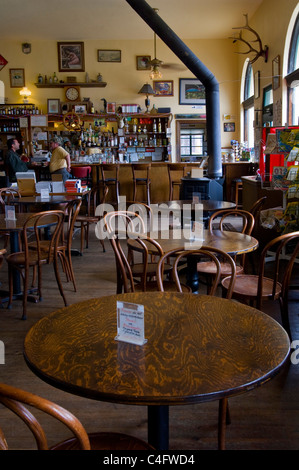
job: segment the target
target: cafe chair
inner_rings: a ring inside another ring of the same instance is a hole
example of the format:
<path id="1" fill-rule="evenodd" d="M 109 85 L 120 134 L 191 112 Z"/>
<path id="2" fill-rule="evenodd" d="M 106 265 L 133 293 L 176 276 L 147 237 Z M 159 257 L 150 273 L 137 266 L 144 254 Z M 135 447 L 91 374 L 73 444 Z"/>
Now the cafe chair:
<path id="1" fill-rule="evenodd" d="M 119 174 L 119 164 L 115 163 L 116 164 L 111 164 L 106 163 L 106 164 L 100 164 L 102 182 L 103 186 L 103 203 L 105 203 L 107 198 L 108 190 L 113 187 L 114 187 L 115 191 L 115 201 L 118 202 L 119 198 L 120 189 Z"/>
<path id="2" fill-rule="evenodd" d="M 99 204 L 104 204 L 104 200 L 105 200 L 109 190 L 108 185 L 104 189 L 104 195 L 102 201 L 98 201 L 98 197 L 99 191 L 98 187 L 94 187 L 87 196 L 87 205 L 85 206 L 86 210 L 85 213 L 79 213 L 76 219 L 76 223 L 75 228 L 79 228 L 80 232 L 80 253 L 82 256 L 84 249 L 88 249 L 89 243 L 89 236 L 90 226 L 98 223 L 101 217 L 96 215 L 96 209 Z M 100 240 L 104 253 L 105 249 L 104 240 L 100 239 Z"/>
<path id="3" fill-rule="evenodd" d="M 237 209 L 243 208 L 242 207 L 242 197 L 243 187 L 243 183 L 241 178 L 236 178 L 232 180 L 231 193 L 231 200 L 233 203 L 234 201 Z"/>
<path id="4" fill-rule="evenodd" d="M 247 235 L 251 235 L 255 223 L 253 215 L 250 212 L 239 209 L 233 209 L 231 210 L 221 210 L 216 212 L 210 217 L 208 230 L 213 231 L 215 227 L 221 231 L 225 230 L 228 219 L 236 215 L 241 220 L 238 228 L 233 229 Z M 216 271 L 215 264 L 210 260 L 198 262 L 197 271 L 202 275 L 207 277 L 208 281 L 215 275 Z M 240 274 L 244 272 L 246 256 L 247 255 L 244 254 L 233 257 L 236 264 L 236 274 Z M 226 259 L 222 260 L 220 256 L 221 266 L 221 279 L 231 273 L 231 266 Z M 217 225 L 214 223 L 217 219 Z"/>
<path id="5" fill-rule="evenodd" d="M 18 190 L 18 189 L 8 187 L 4 188 L 0 188 L 0 207 L 1 213 L 5 214 L 5 206 L 10 204 L 16 197 L 21 199 L 21 194 Z M 10 237 L 10 233 L 8 232 L 6 232 L 1 233 L 0 237 L 4 239 L 4 248 L 7 248 L 9 243 Z M 19 207 L 17 205 L 16 208 L 16 212 L 21 211 Z"/>
<path id="6" fill-rule="evenodd" d="M 91 181 L 91 174 L 92 168 L 89 166 L 83 166 L 81 167 L 72 167 L 71 170 L 72 176 L 77 179 L 80 179 L 82 184 L 87 186 L 90 185 Z"/>
<path id="7" fill-rule="evenodd" d="M 154 450 L 150 445 L 138 438 L 124 434 L 118 433 L 101 432 L 88 434 L 79 420 L 69 411 L 57 404 L 44 398 L 21 389 L 0 383 L 0 403 L 5 407 L 10 410 L 24 422 L 35 438 L 36 445 L 38 450 Z M 71 431 L 73 436 L 49 447 L 45 431 L 38 419 L 46 425 L 46 421 L 44 415 L 48 415 L 64 425 Z M 8 444 L 3 431 L 0 427 L 0 450 L 9 450 Z M 37 418 L 33 413 L 33 409 L 37 410 Z"/>
<path id="8" fill-rule="evenodd" d="M 146 192 L 146 201 L 147 205 L 150 205 L 150 196 L 151 180 L 150 176 L 151 164 L 142 163 L 132 164 L 133 182 L 133 200 L 138 201 L 137 197 L 137 193 L 138 187 L 144 187 Z"/>
<path id="9" fill-rule="evenodd" d="M 233 292 L 233 298 L 243 302 L 255 305 L 257 309 L 262 310 L 263 302 L 269 300 L 279 300 L 281 314 L 282 324 L 291 339 L 291 335 L 288 310 L 288 296 L 290 288 L 290 284 L 293 267 L 299 252 L 299 231 L 279 236 L 269 242 L 262 251 L 260 259 L 258 275 L 242 274 L 236 276 Z M 272 277 L 266 277 L 266 256 L 269 251 L 275 253 L 275 260 Z M 230 277 L 228 276 L 222 280 L 222 287 L 227 291 L 230 281 Z M 288 258 L 288 260 L 282 259 L 281 254 Z"/>
<path id="10" fill-rule="evenodd" d="M 169 186 L 169 201 L 171 201 L 175 199 L 180 199 L 181 178 L 185 177 L 185 171 L 186 167 L 181 164 L 173 163 L 168 163 L 167 166 L 168 170 Z M 174 193 L 176 187 L 178 189 L 178 193 L 176 198 L 174 197 L 175 191 Z"/>
<path id="11" fill-rule="evenodd" d="M 140 237 L 146 240 L 155 253 L 155 257 L 162 255 L 162 248 L 157 242 L 146 235 L 146 227 L 144 219 L 141 215 L 135 212 L 127 211 L 116 211 L 104 215 L 104 223 L 115 257 L 117 277 L 117 293 L 126 292 L 134 292 L 137 290 L 157 290 L 157 283 L 151 279 L 156 276 L 157 266 L 157 261 L 150 256 L 149 251 L 145 243 L 140 241 Z M 137 263 L 134 259 L 131 250 L 125 246 L 128 237 L 134 237 L 140 247 L 138 251 L 141 253 L 142 260 Z M 165 267 L 166 272 L 171 271 L 172 266 L 168 263 Z M 127 253 L 125 253 L 124 248 L 126 249 Z"/>
<path id="12" fill-rule="evenodd" d="M 10 254 L 5 258 L 8 264 L 9 288 L 9 299 L 8 308 L 11 307 L 13 295 L 13 271 L 17 270 L 20 274 L 23 280 L 23 311 L 22 318 L 24 321 L 27 317 L 27 297 L 29 282 L 30 268 L 33 268 L 33 276 L 32 287 L 34 284 L 36 270 L 38 274 L 38 283 L 37 292 L 40 301 L 42 298 L 42 265 L 53 264 L 56 279 L 60 294 L 62 296 L 65 306 L 67 305 L 66 299 L 63 290 L 58 267 L 58 243 L 59 245 L 64 219 L 64 211 L 46 211 L 37 213 L 30 216 L 24 224 L 22 232 L 23 251 Z M 43 244 L 43 239 L 41 233 L 40 226 L 44 225 L 48 225 L 51 224 L 51 238 L 47 243 L 47 250 Z M 32 250 L 32 244 L 36 246 Z"/>
<path id="13" fill-rule="evenodd" d="M 157 268 L 157 276 L 158 290 L 164 292 L 164 283 L 163 278 L 165 261 L 170 257 L 174 257 L 174 261 L 172 264 L 172 270 L 169 276 L 174 283 L 178 292 L 182 292 L 182 286 L 180 278 L 180 270 L 185 275 L 184 271 L 188 268 L 188 260 L 192 261 L 200 265 L 199 258 L 210 259 L 210 263 L 215 265 L 212 285 L 210 286 L 209 295 L 216 295 L 216 291 L 220 281 L 221 275 L 221 264 L 218 257 L 223 258 L 230 267 L 230 272 L 232 273 L 229 284 L 226 297 L 231 299 L 236 273 L 236 266 L 234 261 L 230 255 L 218 249 L 205 246 L 201 248 L 192 250 L 185 249 L 184 247 L 170 251 L 160 257 Z M 182 260 L 187 261 L 187 268 L 181 264 Z"/>

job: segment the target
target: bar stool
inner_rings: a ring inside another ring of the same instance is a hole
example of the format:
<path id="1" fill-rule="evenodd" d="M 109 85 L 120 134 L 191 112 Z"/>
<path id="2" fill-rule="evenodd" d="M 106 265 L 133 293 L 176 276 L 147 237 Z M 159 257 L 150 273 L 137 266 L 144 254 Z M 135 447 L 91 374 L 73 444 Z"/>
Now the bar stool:
<path id="1" fill-rule="evenodd" d="M 167 168 L 168 166 L 169 186 L 169 201 L 173 200 L 174 188 L 178 187 L 180 192 L 181 182 L 181 178 L 185 176 L 185 167 L 180 164 L 172 163 L 168 163 Z M 180 197 L 180 193 L 179 192 L 179 196 L 177 199 L 181 198 Z"/>
<path id="2" fill-rule="evenodd" d="M 108 192 L 106 191 L 105 190 L 106 187 L 110 188 L 112 186 L 116 187 L 115 188 L 116 200 L 117 203 L 119 199 L 119 192 L 120 188 L 119 179 L 119 164 L 110 164 L 106 163 L 108 164 L 102 164 L 100 165 L 102 178 L 102 182 L 104 186 L 104 191 L 104 195 L 102 203 L 106 203 L 106 196 Z M 116 176 L 112 177 L 108 175 L 108 178 L 105 172 L 112 173 Z"/>
<path id="3" fill-rule="evenodd" d="M 231 195 L 231 199 L 236 205 L 236 209 L 241 208 L 242 208 L 242 203 L 239 203 L 240 196 L 240 192 L 242 195 L 243 188 L 243 184 L 241 179 L 239 178 L 234 178 L 236 179 L 232 180 Z"/>
<path id="4" fill-rule="evenodd" d="M 137 193 L 137 187 L 140 186 L 144 186 L 146 190 L 147 200 L 147 204 L 150 205 L 150 184 L 151 186 L 150 174 L 151 164 L 147 164 L 145 163 L 141 164 L 137 163 L 138 164 L 132 164 L 133 180 L 134 190 L 133 195 L 133 199 L 134 203 L 136 201 Z M 142 176 L 138 177 L 136 176 L 141 173 L 142 171 Z M 146 172 L 146 177 L 144 177 L 144 172 Z"/>
<path id="5" fill-rule="evenodd" d="M 89 185 L 91 182 L 91 174 L 92 168 L 89 166 L 84 166 L 80 167 L 73 167 L 71 168 L 71 172 L 74 178 L 77 178 L 82 180 L 80 181 L 84 184 Z"/>

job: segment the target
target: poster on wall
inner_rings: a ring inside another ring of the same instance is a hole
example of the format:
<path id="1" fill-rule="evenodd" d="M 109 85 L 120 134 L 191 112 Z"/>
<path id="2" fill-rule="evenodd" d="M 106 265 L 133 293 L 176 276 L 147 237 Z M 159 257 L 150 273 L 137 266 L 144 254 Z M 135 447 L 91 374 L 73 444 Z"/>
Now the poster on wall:
<path id="1" fill-rule="evenodd" d="M 203 84 L 197 79 L 187 79 L 183 78 L 179 80 L 179 105 L 203 105 L 206 103 L 205 94 L 205 88 Z"/>

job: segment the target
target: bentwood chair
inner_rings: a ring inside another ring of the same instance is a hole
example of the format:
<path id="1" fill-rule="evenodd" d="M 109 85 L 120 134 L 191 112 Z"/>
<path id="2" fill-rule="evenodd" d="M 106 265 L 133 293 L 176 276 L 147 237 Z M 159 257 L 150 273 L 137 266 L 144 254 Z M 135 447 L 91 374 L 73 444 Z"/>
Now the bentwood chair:
<path id="1" fill-rule="evenodd" d="M 248 302 L 252 305 L 255 305 L 257 309 L 262 310 L 263 301 L 269 300 L 273 301 L 279 299 L 282 322 L 283 326 L 288 333 L 291 339 L 291 335 L 288 310 L 288 296 L 290 288 L 290 282 L 294 264 L 299 253 L 299 231 L 279 236 L 272 240 L 266 245 L 261 254 L 258 275 L 242 274 L 236 276 L 232 297 L 243 302 Z M 273 277 L 266 276 L 266 257 L 269 251 L 275 253 L 275 262 L 273 270 Z M 230 277 L 228 276 L 222 280 L 222 287 L 227 291 L 230 281 Z M 281 254 L 288 258 L 288 260 L 282 260 Z"/>
<path id="2" fill-rule="evenodd" d="M 230 217 L 236 216 L 240 218 L 240 228 L 235 230 L 250 236 L 254 226 L 254 217 L 250 212 L 236 209 L 231 210 L 221 210 L 214 213 L 209 220 L 209 230 L 211 231 L 215 230 L 215 226 L 221 231 L 225 231 L 225 225 Z M 210 280 L 215 274 L 215 263 L 209 260 L 199 262 L 197 266 L 197 271 L 202 275 L 206 276 Z M 245 254 L 243 254 L 238 257 L 233 258 L 236 264 L 236 274 L 240 274 L 244 272 L 245 262 Z M 230 274 L 231 270 L 230 264 L 225 259 L 221 260 L 221 278 L 222 278 Z M 217 219 L 217 225 L 214 223 Z"/>
<path id="3" fill-rule="evenodd" d="M 151 446 L 145 442 L 137 438 L 125 434 L 104 432 L 88 434 L 79 420 L 70 412 L 56 403 L 21 389 L 0 383 L 0 403 L 5 407 L 10 410 L 23 421 L 34 436 L 38 450 L 139 450 L 154 450 Z M 66 426 L 72 433 L 73 437 L 67 439 L 51 446 L 48 445 L 47 437 L 41 422 L 46 426 L 45 415 L 50 416 Z M 0 450 L 8 450 L 9 448 L 3 432 L 0 427 Z M 32 407 L 37 411 L 37 418 L 32 414 Z"/>
<path id="4" fill-rule="evenodd" d="M 85 241 L 85 249 L 88 249 L 89 243 L 89 236 L 90 226 L 97 224 L 101 217 L 96 214 L 96 209 L 99 204 L 104 204 L 104 200 L 105 200 L 109 190 L 108 185 L 104 189 L 104 195 L 102 201 L 98 201 L 99 191 L 95 186 L 87 196 L 87 204 L 85 213 L 79 213 L 76 219 L 77 224 L 79 224 L 75 227 L 80 229 L 80 254 L 83 254 L 84 246 Z M 105 249 L 104 240 L 100 238 L 100 240 L 104 253 Z"/>
<path id="5" fill-rule="evenodd" d="M 36 269 L 38 273 L 38 283 L 37 292 L 40 301 L 42 298 L 42 266 L 48 264 L 53 264 L 55 275 L 59 290 L 64 302 L 65 306 L 67 305 L 66 299 L 63 290 L 58 267 L 58 243 L 59 245 L 64 219 L 64 211 L 46 211 L 33 214 L 28 218 L 23 227 L 22 234 L 23 251 L 10 254 L 5 258 L 8 264 L 9 284 L 9 301 L 8 308 L 12 305 L 13 289 L 13 271 L 17 270 L 20 274 L 23 280 L 23 312 L 22 319 L 27 319 L 27 295 L 29 283 L 30 268 L 33 268 L 33 279 L 32 286 L 34 283 Z M 52 229 L 51 234 L 51 238 L 47 243 L 47 247 L 44 246 L 41 234 L 40 226 L 49 225 L 50 222 Z"/>
<path id="6" fill-rule="evenodd" d="M 145 223 L 144 219 L 137 212 L 123 211 L 116 211 L 104 215 L 104 222 L 107 234 L 115 255 L 117 278 L 117 293 L 126 292 L 133 292 L 136 290 L 157 290 L 157 283 L 151 279 L 156 276 L 157 266 L 157 262 L 150 256 L 148 248 L 141 238 L 146 240 L 151 246 L 156 256 L 160 257 L 162 254 L 162 248 L 157 242 L 146 236 Z M 134 236 L 139 244 L 142 258 L 141 262 L 136 262 L 133 257 L 131 250 L 128 250 L 126 245 L 128 236 Z M 171 271 L 172 266 L 169 264 L 165 265 L 165 272 Z M 125 248 L 128 252 L 125 254 Z"/>
<path id="7" fill-rule="evenodd" d="M 181 284 L 180 273 L 184 268 L 182 261 L 188 261 L 188 258 L 192 257 L 196 257 L 196 260 L 202 258 L 210 260 L 210 263 L 215 265 L 213 281 L 209 291 L 209 295 L 216 295 L 216 291 L 221 277 L 221 264 L 218 257 L 221 257 L 230 267 L 230 272 L 232 273 L 226 297 L 231 298 L 235 280 L 236 272 L 236 266 L 234 261 L 230 255 L 221 250 L 205 246 L 201 248 L 193 250 L 187 250 L 183 247 L 179 249 L 176 249 L 166 253 L 160 257 L 157 268 L 157 279 L 159 291 L 164 291 L 164 284 L 163 277 L 165 260 L 170 257 L 174 257 L 174 260 L 172 264 L 172 270 L 169 276 L 175 284 L 178 292 L 182 292 Z M 200 261 L 197 261 L 200 266 Z"/>
<path id="8" fill-rule="evenodd" d="M 10 204 L 10 202 L 14 200 L 16 197 L 21 198 L 21 194 L 18 190 L 18 189 L 8 187 L 6 188 L 0 188 L 0 209 L 1 213 L 5 214 L 5 205 Z M 5 233 L 2 233 L 0 238 L 4 238 L 4 248 L 8 248 L 7 247 L 9 243 L 10 236 L 9 232 Z M 16 211 L 20 211 L 17 206 Z"/>

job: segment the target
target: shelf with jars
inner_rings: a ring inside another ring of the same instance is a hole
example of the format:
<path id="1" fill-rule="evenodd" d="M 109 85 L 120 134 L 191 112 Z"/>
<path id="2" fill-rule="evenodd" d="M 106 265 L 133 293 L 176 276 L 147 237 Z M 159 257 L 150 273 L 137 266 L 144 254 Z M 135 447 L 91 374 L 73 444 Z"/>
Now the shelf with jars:
<path id="1" fill-rule="evenodd" d="M 24 104 L 20 104 L 20 103 L 15 104 L 11 103 L 13 104 L 0 104 L 0 117 L 5 116 L 9 116 L 7 117 L 13 116 L 17 117 L 22 116 L 26 116 L 30 115 L 39 114 L 39 107 L 34 104 L 28 103 Z"/>

